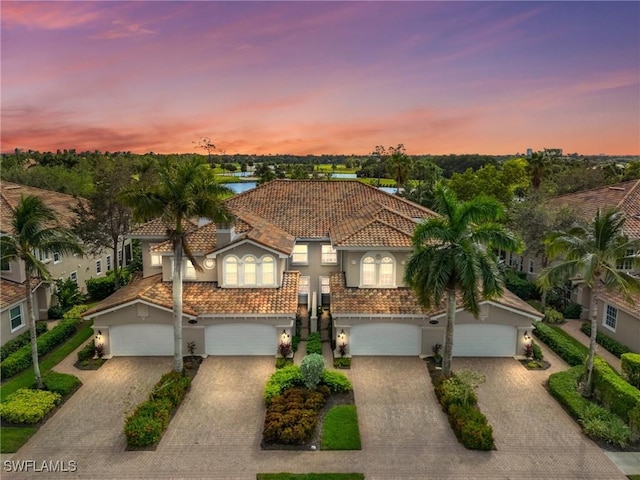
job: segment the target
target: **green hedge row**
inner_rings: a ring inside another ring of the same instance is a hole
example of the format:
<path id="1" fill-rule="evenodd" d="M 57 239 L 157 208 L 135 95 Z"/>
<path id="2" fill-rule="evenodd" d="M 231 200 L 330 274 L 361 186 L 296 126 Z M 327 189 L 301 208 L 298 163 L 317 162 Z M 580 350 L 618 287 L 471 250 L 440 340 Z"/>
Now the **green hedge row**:
<path id="1" fill-rule="evenodd" d="M 322 350 L 321 335 L 317 332 L 309 334 L 306 346 L 306 354 L 311 354 L 313 353 L 322 355 Z"/>
<path id="2" fill-rule="evenodd" d="M 640 391 L 620 377 L 616 371 L 607 363 L 599 357 L 594 358 L 593 380 L 594 390 L 597 397 L 606 408 L 621 418 L 626 422 L 630 422 L 629 414 L 633 410 L 640 404 Z"/>
<path id="3" fill-rule="evenodd" d="M 41 422 L 49 412 L 55 408 L 61 401 L 61 395 L 57 393 L 41 390 L 35 390 L 23 388 L 7 396 L 6 401 L 0 404 L 0 416 L 5 420 L 12 423 L 21 424 L 33 424 Z"/>
<path id="4" fill-rule="evenodd" d="M 181 403 L 188 390 L 191 383 L 191 378 L 175 372 L 171 372 L 162 376 L 151 393 L 148 400 L 140 404 L 133 413 L 126 419 L 124 430 L 128 445 L 134 447 L 143 447 L 158 443 L 168 426 L 172 413 Z"/>
<path id="5" fill-rule="evenodd" d="M 626 353 L 621 356 L 621 366 L 623 374 L 629 383 L 635 387 L 640 389 L 640 354 L 632 353 Z"/>
<path id="6" fill-rule="evenodd" d="M 37 341 L 39 358 L 47 354 L 70 337 L 76 332 L 81 320 L 77 318 L 69 318 L 62 321 L 55 327 L 40 336 Z M 0 363 L 0 374 L 3 380 L 7 379 L 28 368 L 32 365 L 31 345 L 28 343 L 12 354 Z"/>
<path id="7" fill-rule="evenodd" d="M 0 349 L 0 361 L 2 361 L 25 345 L 30 344 L 30 331 L 26 331 L 15 338 L 5 343 Z M 36 322 L 36 331 L 37 337 L 44 333 L 48 331 L 48 326 L 46 322 Z"/>
<path id="8" fill-rule="evenodd" d="M 266 383 L 263 393 L 263 397 L 265 405 L 269 405 L 274 397 L 281 395 L 286 390 L 295 387 L 300 387 L 304 386 L 304 379 L 299 366 L 295 365 L 288 365 L 275 371 Z M 343 374 L 337 371 L 325 369 L 322 374 L 320 384 L 328 387 L 332 393 L 345 393 L 352 390 L 352 385 L 348 378 Z"/>
<path id="9" fill-rule="evenodd" d="M 534 329 L 533 333 L 571 366 L 581 365 L 588 354 L 588 348 L 581 344 L 581 343 L 558 327 L 547 325 L 541 322 L 534 322 Z"/>
<path id="10" fill-rule="evenodd" d="M 631 350 L 625 345 L 612 338 L 601 332 L 597 332 L 596 337 L 596 342 L 608 351 L 620 359 L 623 354 L 631 352 Z M 591 333 L 591 325 L 586 322 L 581 325 L 581 331 L 586 335 L 590 337 Z"/>

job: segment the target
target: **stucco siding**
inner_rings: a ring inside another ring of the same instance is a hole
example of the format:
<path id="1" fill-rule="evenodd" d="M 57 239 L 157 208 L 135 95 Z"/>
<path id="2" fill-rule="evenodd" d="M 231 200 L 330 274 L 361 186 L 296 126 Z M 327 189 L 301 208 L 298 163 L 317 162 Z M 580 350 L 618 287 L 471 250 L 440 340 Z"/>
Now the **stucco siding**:
<path id="1" fill-rule="evenodd" d="M 26 308 L 26 302 L 22 301 L 11 305 L 0 312 L 0 328 L 1 344 L 3 345 L 10 340 L 15 338 L 24 332 L 28 331 L 28 324 Z M 10 310 L 19 305 L 23 306 L 22 307 L 23 326 L 12 333 L 11 330 L 11 323 Z"/>
<path id="2" fill-rule="evenodd" d="M 345 273 L 346 287 L 359 287 L 361 280 L 361 262 L 366 253 L 381 253 L 383 251 L 371 250 L 361 251 L 348 251 L 344 252 L 344 259 L 343 266 Z M 395 261 L 395 281 L 397 287 L 404 287 L 404 272 L 407 261 L 410 255 L 410 251 L 385 251 L 393 257 Z"/>
<path id="3" fill-rule="evenodd" d="M 625 345 L 635 352 L 640 354 L 640 314 L 634 316 L 630 313 L 620 308 L 617 309 L 617 317 L 615 331 L 605 325 L 607 302 L 598 301 L 598 330 L 604 334 L 616 340 Z"/>

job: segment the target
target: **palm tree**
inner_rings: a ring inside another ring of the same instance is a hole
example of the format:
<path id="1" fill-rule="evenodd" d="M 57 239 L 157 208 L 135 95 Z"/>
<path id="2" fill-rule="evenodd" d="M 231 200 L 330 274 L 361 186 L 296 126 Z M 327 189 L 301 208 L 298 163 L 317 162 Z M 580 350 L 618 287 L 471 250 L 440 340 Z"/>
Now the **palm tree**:
<path id="1" fill-rule="evenodd" d="M 38 362 L 38 356 L 35 317 L 33 309 L 32 288 L 32 277 L 48 280 L 51 276 L 45 264 L 40 261 L 37 256 L 38 251 L 46 257 L 50 257 L 55 251 L 62 255 L 71 254 L 84 254 L 83 249 L 71 232 L 60 225 L 54 210 L 44 204 L 43 200 L 35 196 L 21 196 L 20 200 L 14 211 L 11 220 L 11 232 L 7 235 L 0 237 L 1 259 L 3 263 L 20 260 L 25 264 L 25 282 L 26 308 L 30 334 L 33 366 L 37 388 L 41 389 L 43 385 Z"/>
<path id="2" fill-rule="evenodd" d="M 214 174 L 207 162 L 199 157 L 178 161 L 167 159 L 159 166 L 157 183 L 141 190 L 127 190 L 120 199 L 133 209 L 134 220 L 147 221 L 160 217 L 167 226 L 167 233 L 173 247 L 173 273 L 172 282 L 174 333 L 174 371 L 183 372 L 182 337 L 182 313 L 183 309 L 182 290 L 182 268 L 183 256 L 187 257 L 199 272 L 202 268 L 191 253 L 183 227 L 185 222 L 194 217 L 205 217 L 217 223 L 229 223 L 233 217 L 222 202 L 223 197 L 232 195 L 232 191 L 216 182 Z"/>
<path id="3" fill-rule="evenodd" d="M 404 144 L 398 144 L 398 147 L 390 147 L 388 151 L 387 166 L 388 172 L 396 182 L 397 190 L 398 194 L 400 189 L 405 184 L 412 170 L 412 163 L 411 158 L 406 155 Z"/>
<path id="4" fill-rule="evenodd" d="M 590 396 L 592 392 L 592 374 L 595 354 L 598 316 L 597 301 L 606 290 L 615 290 L 631 301 L 631 293 L 640 291 L 640 279 L 617 267 L 626 262 L 634 271 L 640 269 L 640 256 L 633 253 L 640 251 L 640 239 L 629 240 L 623 233 L 625 218 L 623 212 L 617 209 L 611 209 L 602 214 L 599 208 L 592 222 L 586 225 L 577 225 L 565 231 L 553 232 L 546 236 L 545 241 L 547 255 L 551 261 L 560 260 L 542 272 L 538 279 L 539 285 L 546 291 L 559 282 L 578 277 L 586 285 L 591 288 L 591 294 L 589 314 L 591 322 L 591 330 L 589 352 L 587 363 L 587 376 L 583 391 L 584 396 Z"/>
<path id="5" fill-rule="evenodd" d="M 498 248 L 505 251 L 519 251 L 522 243 L 498 221 L 505 215 L 502 205 L 492 198 L 480 197 L 460 203 L 453 192 L 438 184 L 435 190 L 435 209 L 441 216 L 427 220 L 416 227 L 413 239 L 413 251 L 407 263 L 405 282 L 414 289 L 421 304 L 428 309 L 433 305 L 441 305 L 445 295 L 447 316 L 442 373 L 446 376 L 451 375 L 451 368 L 456 307 L 456 292 L 460 296 L 463 307 L 477 318 L 481 299 L 502 294 L 503 282 L 497 263 L 497 258 L 493 251 Z"/>

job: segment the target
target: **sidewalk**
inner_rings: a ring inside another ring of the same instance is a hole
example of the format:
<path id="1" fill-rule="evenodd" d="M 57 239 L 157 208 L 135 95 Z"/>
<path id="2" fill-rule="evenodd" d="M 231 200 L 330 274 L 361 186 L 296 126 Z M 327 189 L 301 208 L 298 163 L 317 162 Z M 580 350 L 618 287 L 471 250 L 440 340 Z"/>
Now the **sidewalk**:
<path id="1" fill-rule="evenodd" d="M 584 320 L 566 320 L 563 324 L 559 325 L 562 329 L 588 348 L 589 346 L 589 337 L 579 330 Z M 619 358 L 612 354 L 601 346 L 597 344 L 595 353 L 606 361 L 617 371 L 621 374 L 621 363 Z"/>

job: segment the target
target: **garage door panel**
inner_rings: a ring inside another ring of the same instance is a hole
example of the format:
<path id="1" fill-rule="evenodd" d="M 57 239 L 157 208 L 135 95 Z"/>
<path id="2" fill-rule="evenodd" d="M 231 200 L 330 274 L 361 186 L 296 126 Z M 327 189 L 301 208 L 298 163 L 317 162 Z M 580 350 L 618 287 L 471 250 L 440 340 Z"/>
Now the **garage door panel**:
<path id="1" fill-rule="evenodd" d="M 226 324 L 207 326 L 205 332 L 206 353 L 210 355 L 275 355 L 277 348 L 277 334 L 276 329 L 273 325 L 241 323 L 243 324 Z"/>
<path id="2" fill-rule="evenodd" d="M 461 324 L 455 326 L 454 332 L 453 355 L 460 357 L 509 357 L 515 355 L 517 330 L 514 326 L 477 323 L 479 324 Z"/>
<path id="3" fill-rule="evenodd" d="M 112 355 L 117 356 L 172 356 L 174 353 L 174 338 L 172 325 L 156 324 L 128 324 L 124 325 L 111 326 L 109 333 L 110 350 Z"/>
<path id="4" fill-rule="evenodd" d="M 420 326 L 406 324 L 376 323 L 362 325 L 356 325 L 351 328 L 349 343 L 349 351 L 353 355 L 415 356 L 421 354 L 421 339 L 422 335 Z"/>

